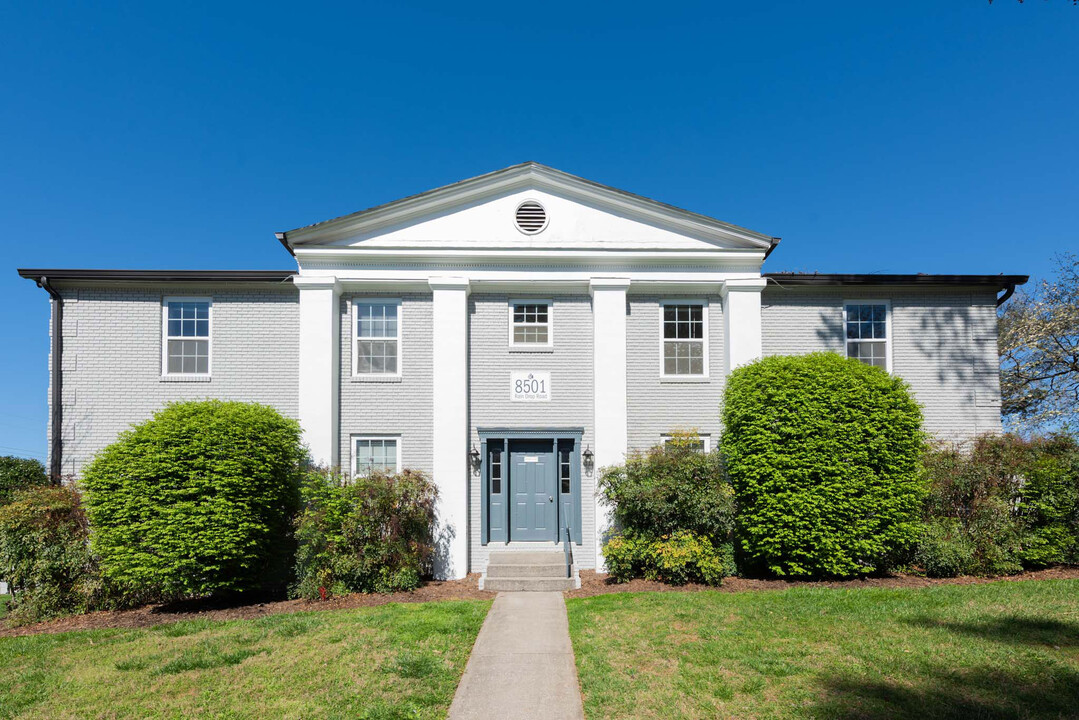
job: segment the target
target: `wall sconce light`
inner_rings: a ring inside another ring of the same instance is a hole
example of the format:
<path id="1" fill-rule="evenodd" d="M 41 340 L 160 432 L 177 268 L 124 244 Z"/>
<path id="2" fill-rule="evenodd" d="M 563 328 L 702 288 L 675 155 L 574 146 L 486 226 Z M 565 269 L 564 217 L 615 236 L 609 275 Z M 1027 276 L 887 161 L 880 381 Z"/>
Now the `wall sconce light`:
<path id="1" fill-rule="evenodd" d="M 586 475 L 591 476 L 594 468 L 594 454 L 588 445 L 582 454 Z"/>
<path id="2" fill-rule="evenodd" d="M 473 444 L 468 454 L 471 469 L 474 473 L 478 473 L 481 465 L 481 457 L 480 452 L 476 449 L 474 444 Z"/>

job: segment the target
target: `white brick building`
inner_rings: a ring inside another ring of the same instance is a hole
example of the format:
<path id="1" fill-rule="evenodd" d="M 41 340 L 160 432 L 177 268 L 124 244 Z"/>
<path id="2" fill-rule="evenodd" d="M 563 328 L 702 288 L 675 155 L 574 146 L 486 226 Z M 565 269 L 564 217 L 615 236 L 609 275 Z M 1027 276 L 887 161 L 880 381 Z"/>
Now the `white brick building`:
<path id="1" fill-rule="evenodd" d="M 54 474 L 73 476 L 121 431 L 174 399 L 223 398 L 263 402 L 300 421 L 314 459 L 361 473 L 373 466 L 419 468 L 431 474 L 440 489 L 441 573 L 452 578 L 485 568 L 490 548 L 555 544 L 568 528 L 580 567 L 602 564 L 598 542 L 609 522 L 595 491 L 596 469 L 621 460 L 628 449 L 646 449 L 677 429 L 696 429 L 711 448 L 719 435 L 719 402 L 729 370 L 763 355 L 831 350 L 871 361 L 907 379 L 924 407 L 929 431 L 958 439 L 1000 429 L 995 307 L 1024 276 L 838 275 L 761 273 L 778 239 L 578 178 L 529 162 L 358 213 L 277 235 L 298 263 L 295 271 L 246 272 L 214 271 L 19 270 L 48 290 L 53 299 L 53 343 L 50 402 L 50 468 Z"/>

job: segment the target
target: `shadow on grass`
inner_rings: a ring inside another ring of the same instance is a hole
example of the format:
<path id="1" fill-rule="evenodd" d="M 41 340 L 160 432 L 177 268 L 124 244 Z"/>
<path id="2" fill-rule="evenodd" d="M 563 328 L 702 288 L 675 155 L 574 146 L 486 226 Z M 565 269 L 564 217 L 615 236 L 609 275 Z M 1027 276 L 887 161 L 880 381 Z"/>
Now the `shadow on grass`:
<path id="1" fill-rule="evenodd" d="M 1002 643 L 1049 646 L 1058 648 L 1079 646 L 1079 623 L 1062 621 L 1053 619 L 1016 616 L 1005 616 L 982 622 L 951 622 L 930 618 L 918 618 L 907 621 L 912 625 L 929 629 L 943 629 L 959 634 Z M 1079 708 L 1075 710 L 1079 717 Z"/>
<path id="2" fill-rule="evenodd" d="M 825 681 L 823 688 L 827 696 L 813 711 L 814 717 L 841 720 L 946 720 L 972 719 L 991 720 L 1021 718 L 1032 720 L 1075 718 L 1079 712 L 1079 673 L 1057 665 L 1051 669 L 1044 666 L 1032 667 L 1025 671 L 1002 671 L 996 668 L 970 669 L 960 673 L 947 668 L 938 668 L 927 676 L 903 683 L 845 678 Z"/>

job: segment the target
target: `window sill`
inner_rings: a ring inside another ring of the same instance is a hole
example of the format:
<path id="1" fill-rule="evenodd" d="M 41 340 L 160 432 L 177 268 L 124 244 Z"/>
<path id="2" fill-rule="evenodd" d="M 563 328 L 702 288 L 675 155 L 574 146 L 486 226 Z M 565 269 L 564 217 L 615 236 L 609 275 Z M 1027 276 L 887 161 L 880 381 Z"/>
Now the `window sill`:
<path id="1" fill-rule="evenodd" d="M 696 384 L 709 383 L 712 379 L 707 376 L 660 376 L 660 384 Z"/>
<path id="2" fill-rule="evenodd" d="M 554 350 L 553 346 L 544 346 L 538 345 L 533 347 L 527 346 L 509 346 L 509 353 L 527 353 L 531 354 L 538 353 L 553 353 Z"/>
<path id="3" fill-rule="evenodd" d="M 402 376 L 398 375 L 389 375 L 385 376 L 371 375 L 358 375 L 350 377 L 350 381 L 354 383 L 398 383 L 402 382 Z"/>
<path id="4" fill-rule="evenodd" d="M 163 375 L 159 377 L 161 382 L 200 383 L 207 383 L 212 381 L 212 376 L 208 375 Z"/>

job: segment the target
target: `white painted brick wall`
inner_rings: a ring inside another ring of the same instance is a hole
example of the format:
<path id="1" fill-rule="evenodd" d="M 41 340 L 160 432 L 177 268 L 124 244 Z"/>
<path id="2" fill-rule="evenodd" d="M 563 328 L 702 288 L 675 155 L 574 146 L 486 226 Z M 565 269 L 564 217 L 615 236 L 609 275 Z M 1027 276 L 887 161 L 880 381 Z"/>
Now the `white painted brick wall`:
<path id="1" fill-rule="evenodd" d="M 771 286 L 763 293 L 763 347 L 765 354 L 798 354 L 827 350 L 844 353 L 843 302 L 861 298 L 890 300 L 892 307 L 892 333 L 893 371 L 909 382 L 916 397 L 923 406 L 927 431 L 943 439 L 962 441 L 977 434 L 1001 431 L 995 296 L 994 292 L 966 289 L 816 288 Z"/>
<path id="2" fill-rule="evenodd" d="M 719 295 L 686 298 L 708 301 L 708 323 L 707 336 L 709 360 L 708 379 L 704 381 L 672 380 L 661 379 L 661 297 L 630 295 L 627 323 L 628 443 L 631 449 L 646 450 L 660 443 L 663 435 L 675 430 L 693 430 L 708 435 L 713 449 L 718 439 L 720 427 L 719 410 L 724 384 L 724 332 L 723 309 Z"/>
<path id="3" fill-rule="evenodd" d="M 390 294 L 348 293 L 341 297 L 341 343 L 340 463 L 351 472 L 352 462 L 350 436 L 368 433 L 401 435 L 401 466 L 430 473 L 433 467 L 432 348 L 432 294 Z M 355 297 L 368 298 L 382 297 L 401 299 L 402 377 L 396 381 L 371 381 L 352 378 L 353 353 L 352 302 Z"/>
<path id="4" fill-rule="evenodd" d="M 298 294 L 292 285 L 234 285 L 211 288 L 177 285 L 61 288 L 65 301 L 64 326 L 63 440 L 64 463 L 63 472 L 77 477 L 87 462 L 133 423 L 141 422 L 170 401 L 211 398 L 260 402 L 274 407 L 289 417 L 297 417 Z M 175 295 L 208 296 L 213 298 L 212 379 L 207 382 L 163 381 L 161 377 L 162 298 Z"/>
<path id="5" fill-rule="evenodd" d="M 591 299 L 587 296 L 545 296 L 553 302 L 554 348 L 547 352 L 510 352 L 508 302 L 528 297 L 484 294 L 470 297 L 470 340 L 471 344 L 470 387 L 471 443 L 480 448 L 477 427 L 546 428 L 584 427 L 583 444 L 594 446 L 593 329 Z M 582 568 L 595 567 L 595 476 L 590 477 L 581 469 L 582 545 L 574 547 L 575 558 Z M 551 401 L 546 403 L 523 403 L 510 401 L 510 377 L 512 371 L 549 371 L 551 375 Z M 487 548 L 481 544 L 481 478 L 473 473 L 470 488 L 470 561 L 473 571 L 487 567 Z"/>

